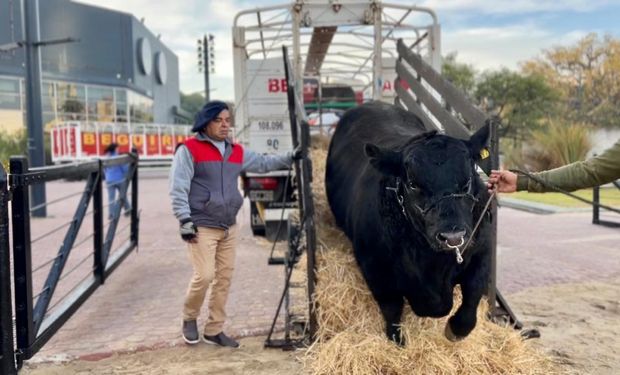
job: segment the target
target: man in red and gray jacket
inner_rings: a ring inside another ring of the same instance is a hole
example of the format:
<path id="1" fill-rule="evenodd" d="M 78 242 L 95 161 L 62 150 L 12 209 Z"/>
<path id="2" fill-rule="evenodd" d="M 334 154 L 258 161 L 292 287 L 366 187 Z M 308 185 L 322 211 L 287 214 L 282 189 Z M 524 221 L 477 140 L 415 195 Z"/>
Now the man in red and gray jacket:
<path id="1" fill-rule="evenodd" d="M 238 343 L 223 333 L 222 328 L 226 318 L 225 307 L 233 273 L 237 233 L 236 216 L 243 203 L 243 198 L 238 188 L 238 179 L 241 172 L 263 172 L 290 168 L 294 157 L 300 157 L 299 151 L 282 155 L 261 155 L 232 142 L 228 138 L 231 122 L 231 118 L 227 104 L 220 101 L 209 101 L 197 115 L 192 131 L 197 133 L 195 137 L 189 139 L 176 150 L 170 174 L 170 194 L 174 213 L 180 224 L 181 238 L 188 243 L 189 253 L 194 272 L 187 291 L 183 312 L 183 338 L 189 344 L 197 344 L 200 340 L 196 320 L 199 315 L 208 287 L 212 287 L 208 307 L 208 319 L 204 328 L 203 338 L 207 343 L 230 347 L 238 347 Z"/>

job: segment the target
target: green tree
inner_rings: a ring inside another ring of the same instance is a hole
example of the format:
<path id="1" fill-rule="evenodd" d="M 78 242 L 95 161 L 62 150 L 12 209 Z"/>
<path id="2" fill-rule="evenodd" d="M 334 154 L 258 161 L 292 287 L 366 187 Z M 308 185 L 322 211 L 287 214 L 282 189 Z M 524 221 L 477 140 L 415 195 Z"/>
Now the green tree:
<path id="1" fill-rule="evenodd" d="M 516 141 L 522 140 L 532 131 L 541 127 L 541 120 L 547 116 L 551 116 L 555 113 L 556 105 L 559 95 L 553 88 L 549 86 L 541 76 L 534 74 L 523 75 L 506 69 L 498 71 L 491 71 L 483 73 L 476 86 L 475 93 L 475 100 L 482 110 L 490 114 L 497 115 L 501 121 L 499 132 L 500 137 L 510 138 Z"/>
<path id="2" fill-rule="evenodd" d="M 3 130 L 0 130 L 0 161 L 4 166 L 6 171 L 8 171 L 8 164 L 10 156 L 18 155 L 22 155 L 26 154 L 27 144 L 27 140 L 25 135 L 23 131 L 20 131 L 12 133 L 8 133 Z"/>
<path id="3" fill-rule="evenodd" d="M 192 119 L 199 110 L 204 106 L 205 102 L 205 98 L 203 94 L 199 93 L 187 94 L 181 93 L 180 104 L 181 108 L 191 114 Z"/>
<path id="4" fill-rule="evenodd" d="M 477 73 L 473 66 L 467 64 L 456 62 L 457 53 L 453 52 L 444 57 L 442 67 L 442 75 L 455 86 L 463 91 L 468 97 L 472 97 L 476 86 L 476 75 Z"/>
<path id="5" fill-rule="evenodd" d="M 580 40 L 573 46 L 560 46 L 544 51 L 541 58 L 526 62 L 523 66 L 523 71 L 528 74 L 533 73 L 543 76 L 545 80 L 561 94 L 563 107 L 561 113 L 564 118 L 570 122 L 581 123 L 602 127 L 620 127 L 620 40 L 607 35 L 601 38 L 593 32 Z"/>

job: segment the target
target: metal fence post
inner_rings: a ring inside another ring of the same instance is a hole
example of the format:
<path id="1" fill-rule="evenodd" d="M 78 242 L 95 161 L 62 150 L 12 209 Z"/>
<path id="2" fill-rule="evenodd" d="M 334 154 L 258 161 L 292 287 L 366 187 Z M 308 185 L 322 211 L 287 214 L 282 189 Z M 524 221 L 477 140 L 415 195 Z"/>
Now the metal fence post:
<path id="1" fill-rule="evenodd" d="M 600 224 L 600 213 L 598 204 L 600 203 L 600 187 L 596 185 L 593 189 L 593 202 L 595 203 L 593 206 L 593 210 L 592 223 L 595 224 Z"/>
<path id="2" fill-rule="evenodd" d="M 14 352 L 14 340 L 12 318 L 13 311 L 11 295 L 10 264 L 10 252 L 8 218 L 8 207 L 9 195 L 7 181 L 7 176 L 3 167 L 0 163 L 0 306 L 3 306 L 0 310 L 0 373 L 10 375 L 17 374 L 16 370 Z"/>
<path id="3" fill-rule="evenodd" d="M 490 270 L 487 293 L 488 302 L 492 313 L 496 306 L 497 276 L 497 228 L 498 224 L 497 203 L 497 197 L 493 199 L 493 200 L 490 210 L 493 218 L 491 231 L 492 235 L 491 242 L 492 250 L 490 266 Z M 493 119 L 489 119 L 490 129 L 490 147 L 491 169 L 499 169 L 499 140 L 498 127 L 499 123 Z"/>
<path id="4" fill-rule="evenodd" d="M 131 243 L 137 246 L 139 239 L 139 225 L 138 206 L 139 202 L 138 198 L 139 194 L 138 187 L 138 183 L 139 177 L 138 172 L 139 170 L 138 165 L 139 157 L 136 151 L 132 155 L 135 157 L 133 162 L 135 166 L 131 184 L 132 200 L 131 205 L 132 209 L 131 214 L 131 220 L 130 239 Z"/>
<path id="5" fill-rule="evenodd" d="M 30 208 L 29 189 L 22 176 L 28 172 L 28 159 L 23 156 L 10 158 L 10 166 L 12 193 L 12 202 L 11 202 L 13 221 L 12 220 L 13 236 L 15 300 L 16 318 L 17 356 L 17 364 L 20 368 L 24 354 L 27 358 L 35 337 L 33 326 L 32 273 L 31 253 Z"/>
<path id="6" fill-rule="evenodd" d="M 93 196 L 93 229 L 94 237 L 93 235 L 94 257 L 94 274 L 100 283 L 103 283 L 105 275 L 105 264 L 103 264 L 104 221 L 103 216 L 103 185 L 102 181 L 103 173 L 102 161 L 100 159 L 97 173 L 99 177 L 96 179 Z"/>

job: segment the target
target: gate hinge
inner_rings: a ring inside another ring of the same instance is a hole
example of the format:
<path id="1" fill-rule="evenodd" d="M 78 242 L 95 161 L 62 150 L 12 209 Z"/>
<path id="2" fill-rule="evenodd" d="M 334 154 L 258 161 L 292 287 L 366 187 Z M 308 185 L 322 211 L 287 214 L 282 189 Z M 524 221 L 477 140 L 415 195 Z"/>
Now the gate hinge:
<path id="1" fill-rule="evenodd" d="M 31 172 L 27 173 L 18 175 L 14 174 L 9 175 L 11 189 L 12 188 L 23 186 L 27 186 L 37 182 L 42 182 L 46 175 L 46 172 Z"/>

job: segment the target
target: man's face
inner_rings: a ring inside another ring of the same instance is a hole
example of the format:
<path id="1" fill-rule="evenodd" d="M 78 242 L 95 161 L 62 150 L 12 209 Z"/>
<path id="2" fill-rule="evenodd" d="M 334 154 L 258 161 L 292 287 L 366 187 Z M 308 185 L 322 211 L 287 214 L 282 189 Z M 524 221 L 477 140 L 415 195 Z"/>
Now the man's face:
<path id="1" fill-rule="evenodd" d="M 231 119 L 230 114 L 228 110 L 224 110 L 218 114 L 215 119 L 209 122 L 206 128 L 206 135 L 212 139 L 218 141 L 224 141 L 228 136 L 229 131 L 231 126 Z"/>

